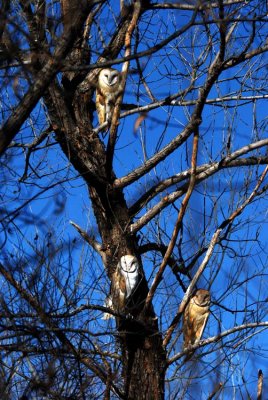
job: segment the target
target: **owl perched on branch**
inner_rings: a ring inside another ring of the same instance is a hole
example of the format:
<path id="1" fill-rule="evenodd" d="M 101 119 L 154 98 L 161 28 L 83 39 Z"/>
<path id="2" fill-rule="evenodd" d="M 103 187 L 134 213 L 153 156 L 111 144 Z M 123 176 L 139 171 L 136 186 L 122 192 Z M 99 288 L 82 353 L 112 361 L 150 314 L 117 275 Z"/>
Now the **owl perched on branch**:
<path id="1" fill-rule="evenodd" d="M 115 104 L 116 101 L 123 89 L 122 82 L 122 74 L 118 70 L 111 68 L 104 68 L 99 73 L 97 86 L 96 93 L 96 108 L 100 125 L 106 122 L 110 122 Z"/>
<path id="2" fill-rule="evenodd" d="M 184 349 L 191 345 L 197 343 L 201 338 L 207 322 L 209 314 L 210 298 L 210 292 L 204 289 L 199 289 L 193 295 L 185 309 L 183 317 L 183 325 L 184 345 Z M 188 360 L 193 354 L 193 352 L 190 352 L 187 358 Z"/>
<path id="3" fill-rule="evenodd" d="M 109 307 L 116 311 L 120 312 L 124 311 L 127 301 L 130 298 L 134 291 L 139 279 L 139 263 L 136 257 L 132 255 L 123 255 L 120 260 L 113 275 L 111 289 L 111 294 L 107 298 L 105 302 L 105 306 Z M 105 319 L 114 318 L 110 313 L 105 313 L 102 318 Z"/>

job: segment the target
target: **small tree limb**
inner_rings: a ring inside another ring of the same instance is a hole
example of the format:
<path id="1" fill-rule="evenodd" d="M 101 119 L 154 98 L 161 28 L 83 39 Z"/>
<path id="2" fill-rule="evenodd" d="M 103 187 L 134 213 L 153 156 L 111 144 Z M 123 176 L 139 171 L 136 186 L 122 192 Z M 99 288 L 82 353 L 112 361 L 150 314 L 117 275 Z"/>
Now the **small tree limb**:
<path id="1" fill-rule="evenodd" d="M 71 221 L 69 221 L 70 223 L 93 249 L 100 255 L 102 259 L 105 266 L 106 266 L 106 256 L 104 251 L 103 250 L 102 244 L 97 241 L 84 230 L 77 224 L 75 222 Z"/>

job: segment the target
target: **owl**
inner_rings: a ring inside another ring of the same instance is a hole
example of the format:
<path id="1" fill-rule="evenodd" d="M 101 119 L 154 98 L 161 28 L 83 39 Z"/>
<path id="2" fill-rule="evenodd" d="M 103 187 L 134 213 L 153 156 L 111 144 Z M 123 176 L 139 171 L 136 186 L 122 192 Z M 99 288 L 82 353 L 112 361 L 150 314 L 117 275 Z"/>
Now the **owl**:
<path id="1" fill-rule="evenodd" d="M 210 292 L 204 289 L 199 289 L 193 295 L 185 309 L 183 317 L 183 324 L 184 346 L 185 350 L 189 345 L 193 345 L 201 339 L 204 330 L 208 319 L 209 314 L 210 298 Z M 192 351 L 187 358 L 190 358 L 193 353 Z"/>
<path id="2" fill-rule="evenodd" d="M 111 68 L 105 68 L 100 71 L 98 78 L 98 81 L 96 91 L 96 108 L 100 125 L 106 122 L 110 122 L 112 116 L 113 110 L 116 100 L 122 91 L 122 74 L 118 70 Z"/>
<path id="3" fill-rule="evenodd" d="M 107 298 L 104 305 L 120 312 L 124 311 L 127 301 L 134 291 L 139 279 L 139 263 L 136 257 L 132 255 L 123 255 L 120 260 L 113 275 L 111 289 L 111 294 Z M 105 313 L 102 318 L 105 319 L 113 318 L 112 314 Z"/>

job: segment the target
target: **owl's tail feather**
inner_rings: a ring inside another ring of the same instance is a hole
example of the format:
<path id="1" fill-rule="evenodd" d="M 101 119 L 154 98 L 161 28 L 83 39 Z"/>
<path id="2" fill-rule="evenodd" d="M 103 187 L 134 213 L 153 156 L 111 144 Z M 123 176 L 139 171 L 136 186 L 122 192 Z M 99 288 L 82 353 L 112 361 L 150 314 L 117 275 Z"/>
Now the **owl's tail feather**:
<path id="1" fill-rule="evenodd" d="M 104 306 L 111 309 L 112 311 L 113 309 L 113 305 L 111 296 L 108 296 L 105 301 L 104 304 Z M 104 312 L 102 318 L 100 319 L 104 320 L 113 319 L 115 318 L 114 315 L 108 312 Z"/>

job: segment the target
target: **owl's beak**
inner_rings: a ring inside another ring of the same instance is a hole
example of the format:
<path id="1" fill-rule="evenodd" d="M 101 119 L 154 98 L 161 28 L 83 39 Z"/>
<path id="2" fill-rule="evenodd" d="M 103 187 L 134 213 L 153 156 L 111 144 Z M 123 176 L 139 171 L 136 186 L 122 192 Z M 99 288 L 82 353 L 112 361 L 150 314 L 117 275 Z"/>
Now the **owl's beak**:
<path id="1" fill-rule="evenodd" d="M 115 84 L 116 82 L 115 76 L 111 76 L 108 78 L 108 82 L 109 86 L 111 86 Z"/>

